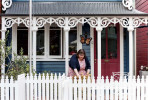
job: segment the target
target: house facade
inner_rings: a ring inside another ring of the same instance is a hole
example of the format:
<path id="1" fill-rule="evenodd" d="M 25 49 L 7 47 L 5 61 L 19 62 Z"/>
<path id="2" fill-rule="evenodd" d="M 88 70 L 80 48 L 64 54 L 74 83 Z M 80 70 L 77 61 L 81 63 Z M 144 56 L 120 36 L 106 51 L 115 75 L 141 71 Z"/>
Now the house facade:
<path id="1" fill-rule="evenodd" d="M 46 71 L 49 71 L 55 73 L 68 73 L 68 62 L 73 53 L 75 53 L 80 49 L 84 49 L 89 60 L 91 64 L 91 72 L 92 76 L 111 76 L 115 72 L 123 73 L 128 72 L 132 75 L 136 75 L 136 53 L 135 49 L 136 45 L 135 38 L 136 31 L 134 30 L 142 24 L 142 23 L 147 24 L 147 14 L 139 11 L 135 9 L 133 5 L 133 1 L 119 0 L 64 0 L 33 0 L 32 5 L 32 16 L 31 25 L 29 25 L 30 21 L 29 16 L 29 0 L 12 0 L 11 6 L 3 5 L 5 11 L 2 17 L 2 39 L 6 38 L 5 37 L 5 33 L 6 29 L 10 29 L 10 39 L 12 42 L 12 52 L 19 54 L 20 49 L 23 48 L 25 56 L 31 56 L 31 59 L 28 59 L 29 62 L 33 62 L 33 70 L 39 73 Z M 5 63 L 2 67 L 4 68 Z M 4 69 L 1 70 L 4 72 Z M 81 42 L 84 41 L 84 43 Z M 13 60 L 13 54 L 12 57 Z"/>
<path id="2" fill-rule="evenodd" d="M 147 57 L 148 53 L 148 29 L 147 24 L 145 28 L 145 25 L 143 25 L 135 31 L 138 31 L 136 32 L 137 34 L 136 38 L 137 50 L 136 48 L 137 52 L 136 50 L 137 57 L 136 59 L 137 61 L 136 66 L 137 64 L 137 73 L 139 76 L 139 71 L 141 67 L 140 67 L 141 65 L 146 66 L 148 66 L 148 55 Z M 148 7 L 146 6 L 148 3 L 148 1 L 146 0 L 144 0 L 140 1 L 142 0 L 136 0 L 136 9 L 143 12 L 148 13 Z"/>

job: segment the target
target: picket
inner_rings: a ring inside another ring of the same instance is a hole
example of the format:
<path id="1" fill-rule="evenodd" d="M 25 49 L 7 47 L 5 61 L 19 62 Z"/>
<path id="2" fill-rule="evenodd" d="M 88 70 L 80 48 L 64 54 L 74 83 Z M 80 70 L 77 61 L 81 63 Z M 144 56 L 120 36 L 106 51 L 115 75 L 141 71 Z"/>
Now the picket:
<path id="1" fill-rule="evenodd" d="M 111 76 L 110 80 L 107 76 L 104 80 L 104 77 L 97 77 L 96 81 L 94 77 L 83 77 L 83 79 L 81 79 L 81 77 L 77 80 L 76 76 L 74 79 L 71 77 L 66 77 L 65 74 L 61 75 L 54 74 L 48 75 L 50 74 L 39 74 L 31 75 L 27 74 L 25 78 L 24 74 L 18 76 L 18 80 L 14 81 L 12 75 L 10 79 L 6 76 L 1 76 L 0 83 L 1 92 L 0 97 L 1 100 L 52 100 L 147 100 L 148 98 L 148 75 L 145 79 L 144 75 L 140 80 L 140 77 L 135 78 L 135 76 L 129 76 L 127 80 L 127 77 L 120 77 L 119 80 L 116 80 Z"/>
<path id="2" fill-rule="evenodd" d="M 37 83 L 38 81 L 38 96 L 39 100 L 43 100 L 41 98 L 41 82 L 42 82 L 41 78 L 41 74 L 39 74 L 38 79 Z"/>
<path id="3" fill-rule="evenodd" d="M 137 80 L 137 88 L 136 86 L 137 90 L 137 100 L 140 100 L 140 84 L 141 86 L 140 81 L 140 77 L 138 75 Z"/>
<path id="4" fill-rule="evenodd" d="M 148 85 L 146 85 L 146 95 L 145 93 L 146 96 L 146 100 L 148 100 Z M 146 78 L 146 84 L 148 84 L 148 75 Z"/>
<path id="5" fill-rule="evenodd" d="M 145 86 L 144 82 L 145 84 L 144 80 L 144 76 L 142 76 L 141 83 L 140 87 L 141 85 L 141 100 L 144 100 L 144 84 Z"/>
<path id="6" fill-rule="evenodd" d="M 13 77 L 11 75 L 10 82 L 10 86 L 11 84 L 10 89 L 10 94 L 11 100 L 14 100 L 14 89 L 13 85 L 14 85 L 13 81 Z"/>
<path id="7" fill-rule="evenodd" d="M 47 72 L 46 81 L 46 100 L 49 100 L 49 74 Z"/>

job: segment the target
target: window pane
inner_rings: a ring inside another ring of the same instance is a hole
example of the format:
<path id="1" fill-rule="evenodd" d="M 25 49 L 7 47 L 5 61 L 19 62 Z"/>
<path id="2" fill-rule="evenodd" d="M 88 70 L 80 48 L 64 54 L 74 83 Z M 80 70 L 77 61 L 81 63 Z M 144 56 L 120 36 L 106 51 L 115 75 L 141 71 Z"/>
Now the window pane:
<path id="1" fill-rule="evenodd" d="M 113 58 L 117 58 L 117 36 L 116 27 L 109 27 L 108 30 L 108 58 L 112 59 Z"/>
<path id="2" fill-rule="evenodd" d="M 37 33 L 37 55 L 44 55 L 44 30 L 38 30 Z"/>
<path id="3" fill-rule="evenodd" d="M 24 55 L 28 55 L 28 30 L 17 30 L 17 54 L 20 54 L 21 47 L 23 49 L 23 53 Z"/>
<path id="4" fill-rule="evenodd" d="M 105 29 L 103 29 L 101 35 L 101 59 L 106 59 L 106 33 Z M 99 47 L 98 49 L 100 49 Z"/>
<path id="5" fill-rule="evenodd" d="M 77 30 L 70 30 L 69 35 L 69 55 L 73 55 L 72 54 L 77 52 Z"/>
<path id="6" fill-rule="evenodd" d="M 50 40 L 49 43 L 50 41 L 49 45 L 50 43 L 49 50 L 50 48 L 49 54 L 52 55 L 61 55 L 61 30 L 50 30 L 50 38 L 49 36 Z"/>

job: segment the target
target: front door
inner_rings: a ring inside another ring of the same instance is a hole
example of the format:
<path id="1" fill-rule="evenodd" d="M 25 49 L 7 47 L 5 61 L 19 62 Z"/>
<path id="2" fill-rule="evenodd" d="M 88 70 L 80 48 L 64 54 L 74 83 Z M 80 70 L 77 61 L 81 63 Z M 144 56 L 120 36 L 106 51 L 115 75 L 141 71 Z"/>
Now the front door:
<path id="1" fill-rule="evenodd" d="M 112 74 L 112 72 L 120 72 L 120 52 L 119 47 L 120 49 L 119 36 L 119 24 L 113 25 L 114 24 L 110 24 L 108 27 L 103 29 L 101 35 L 101 48 L 98 48 L 99 49 L 101 49 L 101 76 L 106 76 L 104 77 L 109 76 L 109 78 Z M 96 78 L 98 72 L 97 68 L 98 68 L 97 66 L 97 33 L 95 29 L 94 38 L 94 72 L 95 70 L 94 74 Z"/>

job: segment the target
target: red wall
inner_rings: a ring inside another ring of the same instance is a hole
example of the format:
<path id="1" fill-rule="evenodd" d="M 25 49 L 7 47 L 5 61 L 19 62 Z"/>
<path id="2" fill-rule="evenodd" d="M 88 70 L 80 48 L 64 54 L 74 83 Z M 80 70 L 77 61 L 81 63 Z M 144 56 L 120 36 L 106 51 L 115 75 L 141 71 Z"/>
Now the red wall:
<path id="1" fill-rule="evenodd" d="M 137 75 L 139 75 L 140 66 L 142 65 L 147 66 L 148 66 L 148 28 L 138 28 L 137 31 L 136 40 L 137 50 L 136 54 L 137 52 Z M 136 9 L 140 11 L 148 13 L 148 1 L 146 0 L 136 0 Z"/>

